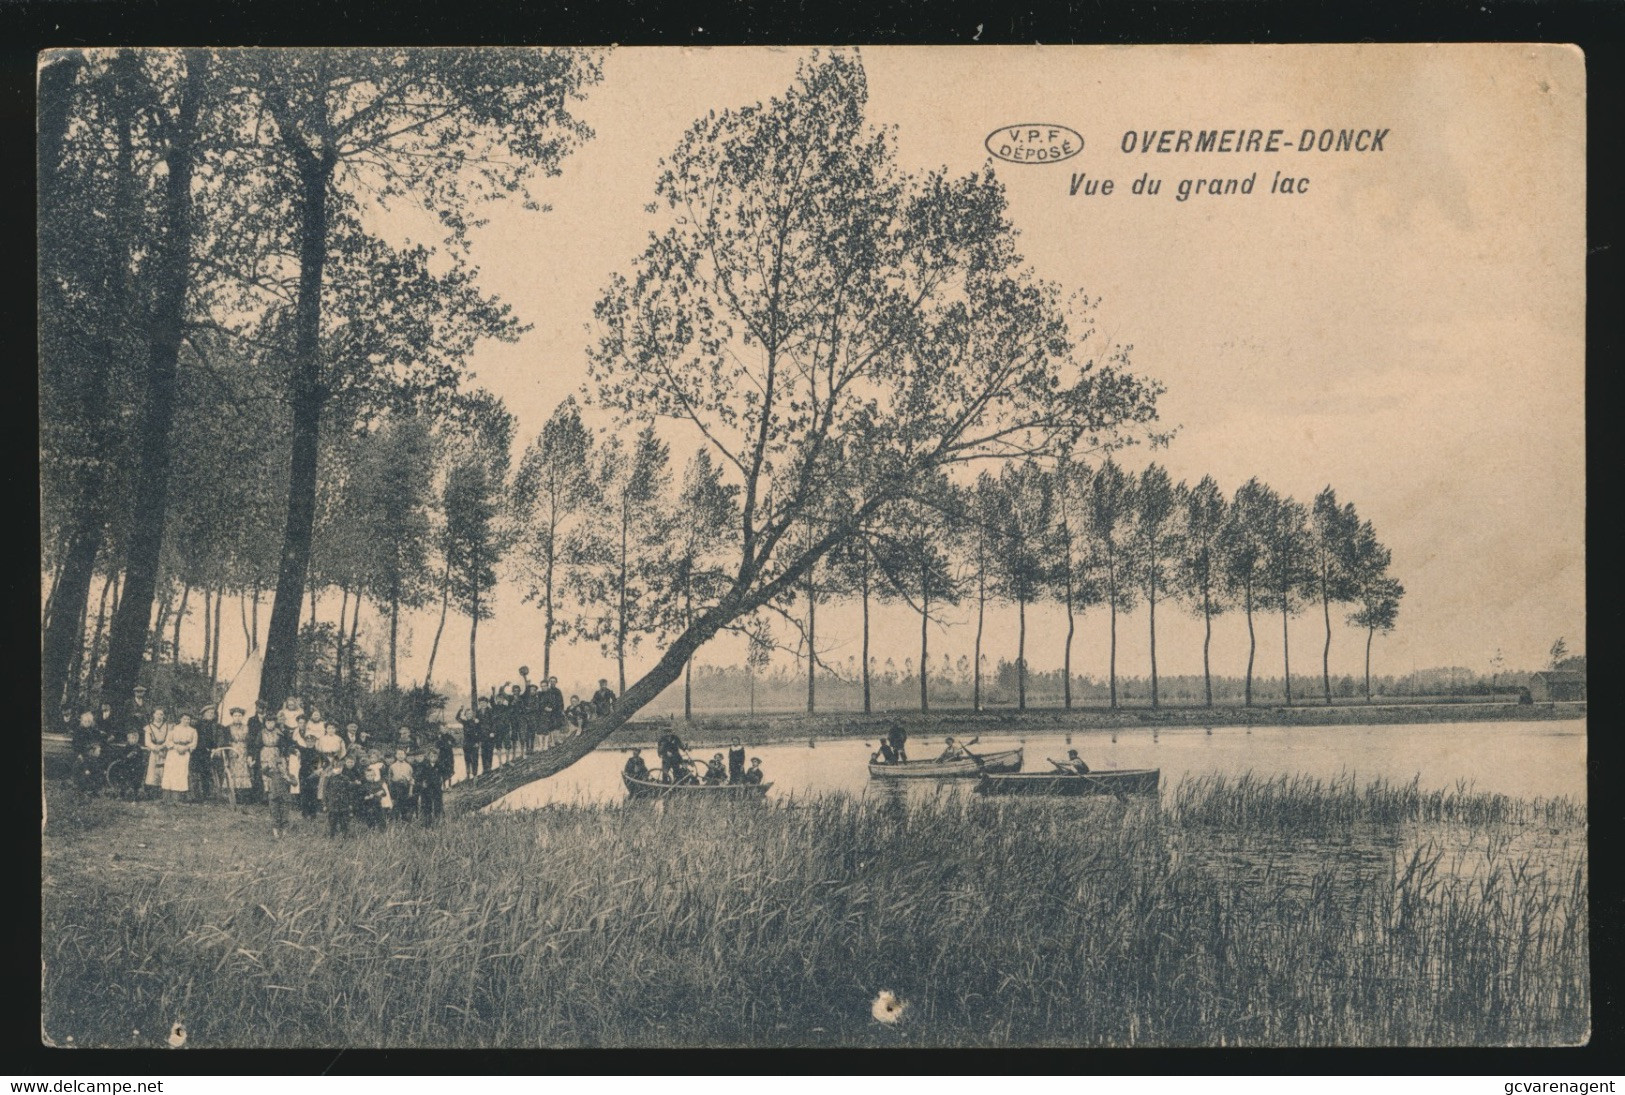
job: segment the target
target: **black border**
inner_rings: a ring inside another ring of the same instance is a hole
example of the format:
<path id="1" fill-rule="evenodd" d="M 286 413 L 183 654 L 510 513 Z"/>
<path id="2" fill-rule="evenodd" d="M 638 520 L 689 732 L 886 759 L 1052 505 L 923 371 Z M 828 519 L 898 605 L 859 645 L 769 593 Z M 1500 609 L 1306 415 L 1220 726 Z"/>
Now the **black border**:
<path id="1" fill-rule="evenodd" d="M 33 149 L 35 54 L 46 47 L 111 45 L 608 44 L 637 45 L 1008 44 L 1213 42 L 1514 41 L 1573 42 L 1585 49 L 1588 77 L 1588 187 L 1587 444 L 1588 514 L 1600 515 L 1611 469 L 1594 438 L 1614 429 L 1612 367 L 1621 360 L 1620 162 L 1625 5 L 1597 0 L 1342 3 L 1323 7 L 1289 0 L 1138 0 L 1073 2 L 1058 10 L 852 0 L 821 5 L 584 3 L 548 5 L 512 0 L 336 0 L 172 0 L 0 0 L 0 176 L 9 286 L 0 314 L 15 331 L 13 362 L 28 362 L 34 327 L 31 301 L 34 282 Z M 1606 694 L 1590 720 L 1591 914 L 1594 1016 L 1591 1044 L 1571 1049 L 1008 1050 L 312 1051 L 49 1051 L 38 1042 L 38 995 L 18 992 L 5 1029 L 5 1073 L 40 1076 L 264 1074 L 401 1075 L 460 1074 L 905 1074 L 1076 1073 L 1143 1075 L 1485 1075 L 1544 1078 L 1602 1075 L 1618 1070 L 1622 1043 L 1619 970 L 1625 910 L 1610 836 L 1619 829 L 1620 802 L 1601 775 L 1619 770 L 1614 698 Z M 8 468 L 38 469 L 33 370 L 21 364 L 14 374 L 16 429 L 0 431 Z M 1622 602 L 1611 587 L 1593 589 L 1597 569 L 1588 568 L 1588 654 L 1607 666 Z M 37 754 L 28 748 L 7 832 L 36 833 Z M 37 903 L 17 928 L 29 946 L 10 948 L 15 985 L 39 987 Z M 18 615 L 19 695 L 32 696 L 38 655 L 37 622 Z M 15 604 L 39 604 L 32 560 L 25 557 L 10 583 Z M 34 476 L 17 470 L 7 477 L 27 513 L 38 513 Z M 1607 533 L 1591 520 L 1587 560 L 1609 560 Z M 31 879 L 37 877 L 39 847 L 30 837 L 19 860 Z"/>

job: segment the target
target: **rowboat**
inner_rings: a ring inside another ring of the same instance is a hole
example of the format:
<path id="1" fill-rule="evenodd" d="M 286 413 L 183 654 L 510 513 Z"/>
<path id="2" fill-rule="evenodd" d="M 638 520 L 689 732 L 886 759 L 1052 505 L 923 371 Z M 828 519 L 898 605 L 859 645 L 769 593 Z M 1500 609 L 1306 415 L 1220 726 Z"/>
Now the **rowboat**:
<path id="1" fill-rule="evenodd" d="M 1023 759 L 1023 748 L 984 754 L 974 757 L 961 757 L 946 761 L 936 760 L 903 761 L 888 764 L 872 762 L 868 766 L 871 778 L 886 779 L 929 779 L 974 778 L 985 773 L 1019 772 Z"/>
<path id="2" fill-rule="evenodd" d="M 750 784 L 746 783 L 707 784 L 700 782 L 667 783 L 654 779 L 638 779 L 623 772 L 622 779 L 629 795 L 635 798 L 653 798 L 674 795 L 701 797 L 706 796 L 724 798 L 760 798 L 772 786 L 771 782 Z"/>
<path id="3" fill-rule="evenodd" d="M 1160 769 L 1126 769 L 1101 771 L 1082 774 L 1055 772 L 1043 773 L 983 774 L 975 789 L 980 794 L 1058 795 L 1069 796 L 1140 794 L 1157 794 L 1160 781 Z"/>

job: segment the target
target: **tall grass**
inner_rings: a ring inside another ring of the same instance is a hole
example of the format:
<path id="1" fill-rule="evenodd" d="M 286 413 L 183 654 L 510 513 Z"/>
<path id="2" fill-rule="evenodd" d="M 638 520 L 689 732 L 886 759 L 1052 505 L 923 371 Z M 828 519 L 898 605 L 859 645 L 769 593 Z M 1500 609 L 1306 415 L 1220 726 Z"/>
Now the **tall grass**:
<path id="1" fill-rule="evenodd" d="M 913 803 L 832 796 L 788 805 L 647 803 L 491 814 L 428 829 L 364 835 L 335 845 L 311 829 L 255 855 L 247 869 L 215 879 L 161 879 L 46 896 L 45 1030 L 58 1044 L 123 1045 L 182 1020 L 201 1046 L 960 1045 L 1411 1045 L 1575 1043 L 1589 1032 L 1585 869 L 1519 850 L 1518 826 L 1557 825 L 1559 841 L 1583 842 L 1583 809 L 1403 788 L 1319 786 L 1301 781 L 1197 780 L 1173 789 L 1166 812 L 1153 801 L 994 802 L 963 797 Z M 1265 854 L 1244 874 L 1210 850 L 1302 824 L 1325 829 L 1355 822 L 1410 826 L 1376 870 L 1332 857 L 1289 865 Z M 884 988 L 910 1002 L 896 1029 L 872 1021 L 869 1002 Z M 1460 836 L 1488 863 L 1457 873 L 1448 853 Z M 1464 827 L 1434 837 L 1434 820 Z"/>

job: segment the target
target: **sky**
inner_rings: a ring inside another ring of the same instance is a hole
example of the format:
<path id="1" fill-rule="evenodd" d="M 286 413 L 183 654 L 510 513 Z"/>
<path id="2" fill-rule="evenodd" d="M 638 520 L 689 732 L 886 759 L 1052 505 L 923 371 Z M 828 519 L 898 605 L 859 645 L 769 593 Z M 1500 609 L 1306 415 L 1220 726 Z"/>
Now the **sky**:
<path id="1" fill-rule="evenodd" d="M 1179 428 L 1168 448 L 1124 455 L 1130 469 L 1155 458 L 1178 480 L 1213 475 L 1227 495 L 1252 475 L 1306 503 L 1327 483 L 1374 524 L 1407 591 L 1396 632 L 1375 643 L 1376 673 L 1454 664 L 1487 671 L 1498 649 L 1509 667 L 1539 667 L 1557 636 L 1584 648 L 1584 64 L 1578 50 L 1550 45 L 865 48 L 870 123 L 896 127 L 898 160 L 907 169 L 973 172 L 990 161 L 984 140 L 995 129 L 1038 120 L 1080 133 L 1083 152 L 1059 164 L 996 164 L 1023 252 L 1039 275 L 1099 298 L 1100 334 L 1131 347 L 1134 370 L 1163 384 L 1161 424 Z M 613 272 L 625 270 L 663 218 L 647 211 L 658 163 L 697 116 L 782 94 L 807 49 L 612 49 L 579 114 L 596 132 L 539 191 L 547 212 L 499 206 L 473 242 L 482 282 L 533 326 L 517 343 L 481 345 L 470 370 L 518 416 L 521 443 L 535 436 L 558 401 L 583 389 L 594 302 Z M 1381 152 L 1124 153 L 1127 131 L 1279 128 L 1286 143 L 1308 128 L 1386 130 Z M 538 612 L 507 582 L 479 635 L 482 682 L 494 683 L 540 661 Z M 1158 617 L 1159 669 L 1165 674 L 1201 672 L 1201 621 L 1167 608 Z M 1038 670 L 1060 665 L 1064 623 L 1057 607 L 1029 612 L 1028 661 Z M 918 617 L 893 607 L 877 615 L 873 643 L 880 658 L 917 654 Z M 1081 620 L 1073 658 L 1079 673 L 1105 674 L 1106 611 L 1097 608 Z M 566 689 L 616 674 L 594 645 L 554 652 Z M 1214 670 L 1239 674 L 1246 660 L 1245 625 L 1238 613 L 1215 622 Z M 1146 672 L 1146 620 L 1141 612 L 1119 621 L 1119 671 Z M 1318 669 L 1323 621 L 1309 612 L 1291 623 L 1294 670 Z M 856 612 L 836 607 L 819 613 L 831 660 L 857 650 Z M 1360 673 L 1365 636 L 1343 625 L 1334 615 L 1332 672 Z M 466 676 L 467 620 L 452 618 L 436 673 Z M 1253 192 L 1175 199 L 1180 179 L 1249 178 Z M 1014 657 L 1015 608 L 990 611 L 987 653 Z M 421 674 L 436 619 L 412 618 L 404 675 Z M 934 628 L 932 658 L 969 652 L 971 627 Z M 1279 673 L 1280 626 L 1261 626 L 1262 671 Z M 737 663 L 742 654 L 723 637 L 700 651 L 699 662 Z M 1112 195 L 1068 194 L 1075 174 L 1115 183 Z M 1275 172 L 1310 182 L 1303 193 L 1269 194 Z M 1131 193 L 1142 172 L 1164 183 L 1155 197 Z M 629 665 L 630 679 L 656 655 L 645 649 Z"/>

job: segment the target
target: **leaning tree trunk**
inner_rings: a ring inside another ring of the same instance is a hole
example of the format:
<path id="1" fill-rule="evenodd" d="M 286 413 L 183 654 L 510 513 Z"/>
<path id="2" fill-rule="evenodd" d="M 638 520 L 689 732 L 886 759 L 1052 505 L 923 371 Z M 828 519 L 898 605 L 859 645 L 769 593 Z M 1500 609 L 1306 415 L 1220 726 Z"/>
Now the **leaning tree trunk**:
<path id="1" fill-rule="evenodd" d="M 275 710 L 284 696 L 289 695 L 297 667 L 299 619 L 311 555 L 317 485 L 321 413 L 326 397 L 321 370 L 321 300 L 328 229 L 328 185 L 337 153 L 329 146 L 314 153 L 300 146 L 300 276 L 295 318 L 294 370 L 290 381 L 291 423 L 287 513 L 277 583 L 265 649 L 260 695 L 262 710 Z"/>
<path id="2" fill-rule="evenodd" d="M 469 812 L 488 806 L 519 787 L 556 773 L 582 759 L 679 677 L 696 650 L 739 614 L 739 597 L 730 596 L 702 617 L 670 646 L 651 670 L 628 689 L 609 713 L 592 720 L 582 732 L 564 738 L 557 746 L 515 760 L 496 769 L 454 785 L 446 791 L 445 807 L 452 812 Z"/>
<path id="3" fill-rule="evenodd" d="M 144 404 L 138 429 L 136 472 L 131 488 L 129 529 L 126 542 L 125 577 L 119 607 L 111 624 L 103 700 L 112 706 L 115 725 L 123 725 L 139 673 L 156 584 L 168 506 L 171 463 L 171 435 L 178 397 L 178 356 L 184 332 L 184 316 L 192 240 L 191 201 L 194 144 L 207 64 L 202 53 L 188 53 L 177 115 L 166 160 L 167 172 L 164 188 L 165 232 L 155 244 Z"/>

